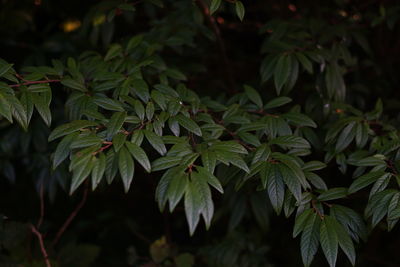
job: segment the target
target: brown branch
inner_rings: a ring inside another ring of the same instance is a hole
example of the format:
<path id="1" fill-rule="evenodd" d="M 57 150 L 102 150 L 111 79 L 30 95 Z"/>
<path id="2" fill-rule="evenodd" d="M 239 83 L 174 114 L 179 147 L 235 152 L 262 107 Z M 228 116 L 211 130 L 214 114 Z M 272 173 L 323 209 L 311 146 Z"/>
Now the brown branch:
<path id="1" fill-rule="evenodd" d="M 55 246 L 58 242 L 65 231 L 71 223 L 81 209 L 84 205 L 86 201 L 89 188 L 88 180 L 86 180 L 83 194 L 82 199 L 77 206 L 72 212 L 66 220 L 62 226 L 57 233 L 52 243 L 53 246 Z"/>
<path id="2" fill-rule="evenodd" d="M 44 203 L 44 195 L 43 180 L 40 187 L 39 197 L 40 199 L 40 216 L 38 222 L 36 226 L 37 229 L 39 229 L 43 221 L 44 215 L 44 208 L 45 210 Z"/>
<path id="3" fill-rule="evenodd" d="M 230 62 L 229 62 L 226 51 L 226 48 L 222 38 L 220 30 L 213 16 L 211 16 L 210 11 L 207 4 L 202 0 L 197 0 L 198 5 L 202 10 L 204 15 L 211 27 L 216 37 L 217 41 L 220 51 L 222 59 L 222 63 L 223 62 L 225 66 L 224 67 L 226 79 L 230 88 L 227 90 L 231 93 L 235 93 L 235 82 L 233 73 Z"/>
<path id="4" fill-rule="evenodd" d="M 39 241 L 39 243 L 44 260 L 46 264 L 46 267 L 51 267 L 51 264 L 49 259 L 48 254 L 44 245 L 42 234 L 32 225 L 30 225 L 30 226 L 32 233 L 36 235 Z"/>
<path id="5" fill-rule="evenodd" d="M 11 87 L 19 87 L 24 85 L 41 84 L 46 83 L 59 82 L 62 80 L 55 79 L 54 80 L 50 80 L 34 81 L 28 81 L 23 83 L 17 84 L 8 85 Z"/>

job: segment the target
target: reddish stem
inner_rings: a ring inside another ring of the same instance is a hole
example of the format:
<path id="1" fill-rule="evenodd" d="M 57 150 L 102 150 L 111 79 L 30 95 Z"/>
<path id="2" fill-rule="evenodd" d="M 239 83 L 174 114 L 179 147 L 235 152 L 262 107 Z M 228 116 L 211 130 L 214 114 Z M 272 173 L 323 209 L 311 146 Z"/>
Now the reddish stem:
<path id="1" fill-rule="evenodd" d="M 28 81 L 23 83 L 10 85 L 8 86 L 12 87 L 19 87 L 24 85 L 41 84 L 46 83 L 59 82 L 62 80 L 55 79 L 54 80 L 50 80 L 34 81 Z"/>
<path id="2" fill-rule="evenodd" d="M 51 267 L 51 264 L 48 257 L 48 254 L 44 245 L 42 234 L 32 225 L 30 225 L 30 226 L 32 233 L 36 235 L 39 241 L 40 246 L 42 254 L 44 258 L 45 264 L 46 262 L 46 267 Z"/>

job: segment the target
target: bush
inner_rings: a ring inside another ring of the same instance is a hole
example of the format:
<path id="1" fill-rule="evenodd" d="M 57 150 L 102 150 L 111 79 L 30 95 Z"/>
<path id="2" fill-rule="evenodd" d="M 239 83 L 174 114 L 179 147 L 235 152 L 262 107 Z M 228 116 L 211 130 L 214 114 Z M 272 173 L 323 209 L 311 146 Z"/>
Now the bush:
<path id="1" fill-rule="evenodd" d="M 400 262 L 393 256 L 398 243 L 396 224 L 400 217 L 400 159 L 398 79 L 396 69 L 399 58 L 399 4 L 394 1 L 361 2 L 346 0 L 309 2 L 216 0 L 176 1 L 147 0 L 141 1 L 103 1 L 96 3 L 73 1 L 58 3 L 37 0 L 33 1 L 5 1 L 1 11 L 2 57 L 0 64 L 0 158 L 2 211 L 0 260 L 9 266 L 268 266 L 326 265 L 397 266 Z"/>

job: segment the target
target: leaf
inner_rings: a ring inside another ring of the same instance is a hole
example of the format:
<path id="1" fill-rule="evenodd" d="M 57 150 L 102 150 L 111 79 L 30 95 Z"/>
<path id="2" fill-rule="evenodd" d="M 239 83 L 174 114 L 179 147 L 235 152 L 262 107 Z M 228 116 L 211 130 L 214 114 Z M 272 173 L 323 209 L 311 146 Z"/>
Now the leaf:
<path id="1" fill-rule="evenodd" d="M 92 152 L 95 151 L 91 148 L 88 148 L 81 151 L 73 156 L 71 161 L 70 168 L 73 172 L 73 174 L 70 189 L 70 195 L 76 190 L 89 175 L 93 167 L 94 163 Z"/>
<path id="2" fill-rule="evenodd" d="M 284 200 L 285 190 L 283 179 L 281 174 L 276 164 L 272 164 L 271 169 L 272 167 L 270 174 L 272 174 L 268 177 L 267 184 L 267 189 L 270 200 L 273 207 L 277 214 L 280 214 Z"/>
<path id="3" fill-rule="evenodd" d="M 130 154 L 126 148 L 122 147 L 119 152 L 118 162 L 119 170 L 123 183 L 126 194 L 128 192 L 134 175 L 134 162 Z"/>
<path id="4" fill-rule="evenodd" d="M 351 184 L 348 190 L 349 194 L 350 194 L 354 193 L 367 186 L 373 183 L 386 173 L 383 171 L 377 171 L 375 172 L 370 172 L 359 177 Z"/>
<path id="5" fill-rule="evenodd" d="M 126 134 L 120 132 L 115 135 L 114 136 L 112 140 L 112 144 L 115 151 L 118 152 L 120 149 L 125 143 L 127 137 Z"/>
<path id="6" fill-rule="evenodd" d="M 334 219 L 333 219 L 329 216 L 325 216 L 323 220 L 322 221 L 320 228 L 320 241 L 322 249 L 327 260 L 330 266 L 333 267 L 336 265 L 336 262 L 338 250 L 338 238 L 337 234 L 335 230 Z"/>
<path id="7" fill-rule="evenodd" d="M 137 161 L 138 161 L 141 166 L 149 173 L 151 172 L 151 165 L 149 160 L 144 150 L 136 144 L 134 143 L 125 142 L 125 144 L 128 149 L 128 150 L 135 159 Z"/>
<path id="8" fill-rule="evenodd" d="M 135 100 L 134 103 L 134 108 L 137 115 L 141 120 L 144 120 L 145 116 L 145 109 L 143 105 L 139 100 Z"/>
<path id="9" fill-rule="evenodd" d="M 244 85 L 245 92 L 248 98 L 253 102 L 261 109 L 263 107 L 263 103 L 260 95 L 255 89 L 247 85 Z"/>
<path id="10" fill-rule="evenodd" d="M 248 153 L 246 149 L 240 144 L 235 141 L 221 141 L 213 144 L 211 147 L 212 150 L 227 152 L 242 154 L 246 154 Z"/>
<path id="11" fill-rule="evenodd" d="M 204 206 L 204 201 L 199 191 L 198 184 L 192 181 L 190 181 L 187 185 L 186 187 L 184 203 L 186 217 L 189 227 L 189 231 L 191 236 L 192 236 L 198 224 L 200 218 L 200 214 Z"/>
<path id="12" fill-rule="evenodd" d="M 144 102 L 148 102 L 150 98 L 149 89 L 147 84 L 144 80 L 140 79 L 133 79 L 131 83 L 134 90 L 137 96 Z"/>
<path id="13" fill-rule="evenodd" d="M 148 120 L 152 120 L 154 113 L 155 107 L 154 109 L 154 104 L 152 102 L 148 102 L 148 104 L 146 106 L 146 117 Z"/>
<path id="14" fill-rule="evenodd" d="M 379 165 L 384 166 L 386 165 L 385 161 L 381 158 L 373 156 L 369 157 L 367 157 L 360 160 L 358 160 L 351 165 L 360 166 L 377 166 Z"/>
<path id="15" fill-rule="evenodd" d="M 106 164 L 106 156 L 103 154 L 105 153 L 100 153 L 98 158 L 96 160 L 93 167 L 91 176 L 92 180 L 92 190 L 95 190 L 98 185 L 100 182 L 105 172 Z"/>
<path id="16" fill-rule="evenodd" d="M 218 10 L 220 6 L 222 1 L 220 0 L 212 0 L 210 6 L 210 14 L 211 16 L 214 12 Z"/>
<path id="17" fill-rule="evenodd" d="M 351 122 L 344 128 L 341 134 L 340 134 L 335 147 L 336 152 L 340 152 L 342 151 L 351 143 L 355 136 L 355 122 Z"/>
<path id="18" fill-rule="evenodd" d="M 235 4 L 236 13 L 240 20 L 243 21 L 243 20 L 245 13 L 245 9 L 243 3 L 240 1 L 236 1 Z"/>
<path id="19" fill-rule="evenodd" d="M 32 95 L 32 99 L 35 106 L 40 115 L 47 126 L 50 126 L 51 124 L 52 117 L 51 112 L 49 107 L 51 98 L 51 94 L 47 93 L 43 93 L 40 95 L 37 93 L 33 94 Z"/>
<path id="20" fill-rule="evenodd" d="M 306 227 L 309 217 L 314 215 L 313 210 L 311 209 L 306 209 L 308 210 L 304 211 L 299 215 L 295 218 L 295 222 L 293 232 L 293 238 L 297 237 L 304 229 Z"/>
<path id="21" fill-rule="evenodd" d="M 309 145 L 308 141 L 301 137 L 297 136 L 281 136 L 276 138 L 275 138 L 270 141 L 269 140 L 269 144 L 275 144 L 280 145 L 284 147 L 289 147 L 301 149 L 307 149 L 311 148 L 310 143 Z"/>
<path id="22" fill-rule="evenodd" d="M 180 157 L 172 156 L 166 156 L 157 159 L 152 162 L 152 167 L 151 165 L 152 171 L 158 171 L 171 168 L 181 163 L 182 159 Z"/>
<path id="23" fill-rule="evenodd" d="M 313 68 L 312 63 L 304 54 L 300 53 L 295 53 L 296 58 L 297 58 L 305 70 L 311 74 L 313 74 Z"/>
<path id="24" fill-rule="evenodd" d="M 303 167 L 301 168 L 305 171 L 314 171 L 322 169 L 326 167 L 327 165 L 325 163 L 318 161 L 310 161 L 306 163 L 305 163 Z"/>
<path id="25" fill-rule="evenodd" d="M 214 173 L 214 171 L 216 164 L 216 157 L 214 152 L 207 150 L 206 150 L 201 153 L 201 158 L 203 165 L 208 171 L 210 173 Z"/>
<path id="26" fill-rule="evenodd" d="M 1 91 L 0 94 L 0 115 L 4 116 L 6 119 L 12 123 L 13 122 L 12 117 L 11 108 L 10 104 L 7 99 L 6 99 L 2 93 Z"/>
<path id="27" fill-rule="evenodd" d="M 187 185 L 189 182 L 188 175 L 183 172 L 181 173 L 177 173 L 171 177 L 167 191 L 167 197 L 169 201 L 169 211 L 172 213 L 176 206 L 183 196 L 186 190 Z"/>
<path id="28" fill-rule="evenodd" d="M 206 179 L 208 183 L 209 184 L 221 193 L 224 193 L 224 191 L 220 182 L 217 177 L 216 177 L 206 168 L 201 166 L 197 166 L 196 169 L 202 176 L 208 178 Z"/>
<path id="29" fill-rule="evenodd" d="M 114 135 L 119 131 L 120 131 L 125 121 L 127 115 L 126 112 L 115 112 L 111 117 L 107 124 L 106 123 L 107 129 L 107 139 L 111 140 Z"/>
<path id="30" fill-rule="evenodd" d="M 191 119 L 181 114 L 180 114 L 175 117 L 179 124 L 186 129 L 191 132 L 199 136 L 202 136 L 202 133 L 200 127 Z"/>
<path id="31" fill-rule="evenodd" d="M 155 198 L 159 205 L 160 210 L 163 211 L 166 203 L 168 199 L 167 191 L 172 178 L 185 170 L 186 169 L 179 166 L 167 170 L 163 175 L 160 180 L 158 184 L 156 189 Z"/>
<path id="32" fill-rule="evenodd" d="M 205 176 L 197 172 L 192 172 L 191 174 L 191 178 L 192 182 L 195 186 L 201 199 L 203 207 L 202 208 L 200 212 L 203 217 L 205 222 L 206 228 L 208 230 L 210 226 L 214 211 L 214 206 L 211 195 L 211 191 L 207 182 L 208 178 Z"/>
<path id="33" fill-rule="evenodd" d="M 87 127 L 93 127 L 97 125 L 97 123 L 92 121 L 82 120 L 76 120 L 69 123 L 64 124 L 60 126 L 59 126 L 53 130 L 48 139 L 49 142 L 54 140 L 65 135 L 67 135 L 71 133 Z"/>
<path id="34" fill-rule="evenodd" d="M 276 167 L 277 167 L 276 171 L 279 171 L 282 178 L 285 183 L 292 194 L 293 194 L 297 201 L 301 201 L 301 184 L 299 180 L 293 175 L 292 174 L 293 172 L 286 165 L 282 164 L 277 164 Z"/>
<path id="35" fill-rule="evenodd" d="M 336 188 L 332 188 L 320 194 L 317 199 L 321 201 L 326 201 L 343 198 L 347 196 L 348 192 L 348 189 L 344 187 L 338 187 Z"/>
<path id="36" fill-rule="evenodd" d="M 350 237 L 342 225 L 331 217 L 328 218 L 332 221 L 332 225 L 336 228 L 335 229 L 338 239 L 339 245 L 341 248 L 345 253 L 353 266 L 355 265 L 355 261 L 356 257 L 355 250 L 353 243 Z"/>
<path id="37" fill-rule="evenodd" d="M 75 89 L 82 92 L 87 92 L 87 90 L 84 84 L 77 80 L 68 77 L 61 79 L 61 84 L 69 88 Z"/>
<path id="38" fill-rule="evenodd" d="M 270 109 L 282 106 L 286 104 L 291 102 L 292 100 L 291 98 L 287 97 L 278 97 L 276 98 L 275 98 L 265 104 L 264 109 Z"/>
<path id="39" fill-rule="evenodd" d="M 291 69 L 291 57 L 288 55 L 284 55 L 280 56 L 277 62 L 274 72 L 274 81 L 277 93 L 279 95 L 283 86 L 288 80 Z"/>
<path id="40" fill-rule="evenodd" d="M 113 99 L 105 97 L 95 96 L 93 97 L 92 98 L 93 102 L 104 109 L 112 111 L 124 111 L 124 109 L 121 104 L 121 103 Z"/>
<path id="41" fill-rule="evenodd" d="M 301 238 L 300 244 L 302 259 L 305 266 L 310 266 L 311 263 L 318 249 L 319 241 L 319 231 L 321 220 L 318 218 L 316 213 L 312 213 L 307 219 Z"/>
<path id="42" fill-rule="evenodd" d="M 11 112 L 13 116 L 18 122 L 25 131 L 28 129 L 29 121 L 28 115 L 28 111 L 27 110 L 15 96 L 11 96 L 7 99 L 10 104 L 11 110 Z"/>
<path id="43" fill-rule="evenodd" d="M 290 122 L 297 126 L 306 126 L 310 127 L 315 128 L 317 127 L 316 123 L 307 116 L 303 114 L 294 112 L 289 112 L 282 115 L 285 118 Z"/>
<path id="44" fill-rule="evenodd" d="M 108 61 L 120 55 L 122 51 L 122 49 L 121 45 L 117 44 L 112 44 L 106 54 L 104 58 L 104 61 Z"/>
<path id="45" fill-rule="evenodd" d="M 54 169 L 62 162 L 67 158 L 70 152 L 70 146 L 74 140 L 79 134 L 80 133 L 74 132 L 76 133 L 72 133 L 64 137 L 59 144 L 58 144 L 54 154 L 53 161 L 53 169 Z"/>
<path id="46" fill-rule="evenodd" d="M 146 138 L 155 150 L 162 155 L 165 155 L 167 151 L 162 139 L 157 135 L 147 130 L 143 130 L 143 132 Z"/>

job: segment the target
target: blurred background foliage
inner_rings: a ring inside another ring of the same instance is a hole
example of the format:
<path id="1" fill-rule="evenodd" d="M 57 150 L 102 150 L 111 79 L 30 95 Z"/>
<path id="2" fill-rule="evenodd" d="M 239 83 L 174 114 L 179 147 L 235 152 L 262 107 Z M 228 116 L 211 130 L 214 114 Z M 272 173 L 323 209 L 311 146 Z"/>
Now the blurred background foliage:
<path id="1" fill-rule="evenodd" d="M 290 95 L 296 104 L 307 105 L 306 111 L 316 121 L 321 120 L 332 99 L 339 102 L 345 99 L 347 104 L 362 110 L 372 110 L 379 97 L 385 103 L 383 116 L 395 126 L 399 126 L 400 97 L 398 67 L 400 63 L 400 6 L 397 0 L 275 1 L 244 1 L 245 15 L 243 22 L 238 19 L 233 1 L 224 1 L 211 18 L 204 14 L 204 3 L 209 6 L 209 1 L 174 0 L 102 1 L 0 0 L 0 57 L 13 64 L 19 70 L 26 66 L 49 65 L 54 57 L 65 62 L 68 57 L 77 57 L 88 49 L 104 54 L 112 43 L 126 42 L 134 35 L 143 34 L 150 44 L 147 49 L 156 51 L 168 65 L 183 71 L 187 77 L 187 86 L 200 95 L 217 97 L 237 93 L 243 83 L 256 85 L 261 95 L 269 97 L 276 95 L 271 75 L 275 75 L 267 65 L 283 50 L 306 51 L 311 59 L 319 60 L 315 50 L 326 49 L 326 66 L 319 64 L 308 72 L 302 71 L 296 78 L 296 86 L 285 85 L 282 90 Z M 238 194 L 229 186 L 223 196 L 215 195 L 216 211 L 212 227 L 207 231 L 201 225 L 193 237 L 189 237 L 183 208 L 178 207 L 173 213 L 160 213 L 154 200 L 156 174 L 137 173 L 138 178 L 128 194 L 124 194 L 121 186 L 118 182 L 89 193 L 82 208 L 59 242 L 53 247 L 51 241 L 61 226 L 83 199 L 84 191 L 79 189 L 73 196 L 68 196 L 68 172 L 50 171 L 49 156 L 56 146 L 47 142 L 50 130 L 35 113 L 28 132 L 24 132 L 21 127 L 0 121 L 0 213 L 0 266 L 44 266 L 40 249 L 28 226 L 41 218 L 40 198 L 44 199 L 43 235 L 53 266 L 301 266 L 301 258 L 297 239 L 292 239 L 293 218 L 288 219 L 274 215 L 267 195 L 244 189 Z M 370 234 L 368 242 L 358 244 L 359 266 L 400 266 L 400 259 L 396 254 L 400 243 L 399 226 L 389 233 L 382 227 L 376 227 Z M 55 121 L 61 121 L 67 95 L 62 91 L 53 90 L 52 113 Z M 328 185 L 346 184 L 344 178 L 329 170 L 336 166 L 329 166 L 321 174 Z M 323 67 L 329 68 L 337 83 L 330 88 Z M 318 252 L 313 266 L 326 266 L 322 252 Z M 359 198 L 343 200 L 353 202 L 361 213 L 363 204 Z M 337 114 L 351 107 L 342 104 L 335 104 Z M 339 257 L 337 266 L 350 266 L 345 257 Z M 227 168 L 219 170 L 222 177 L 229 177 L 231 171 Z M 325 148 L 320 144 L 320 158 Z M 215 26 L 221 35 L 215 35 Z"/>

